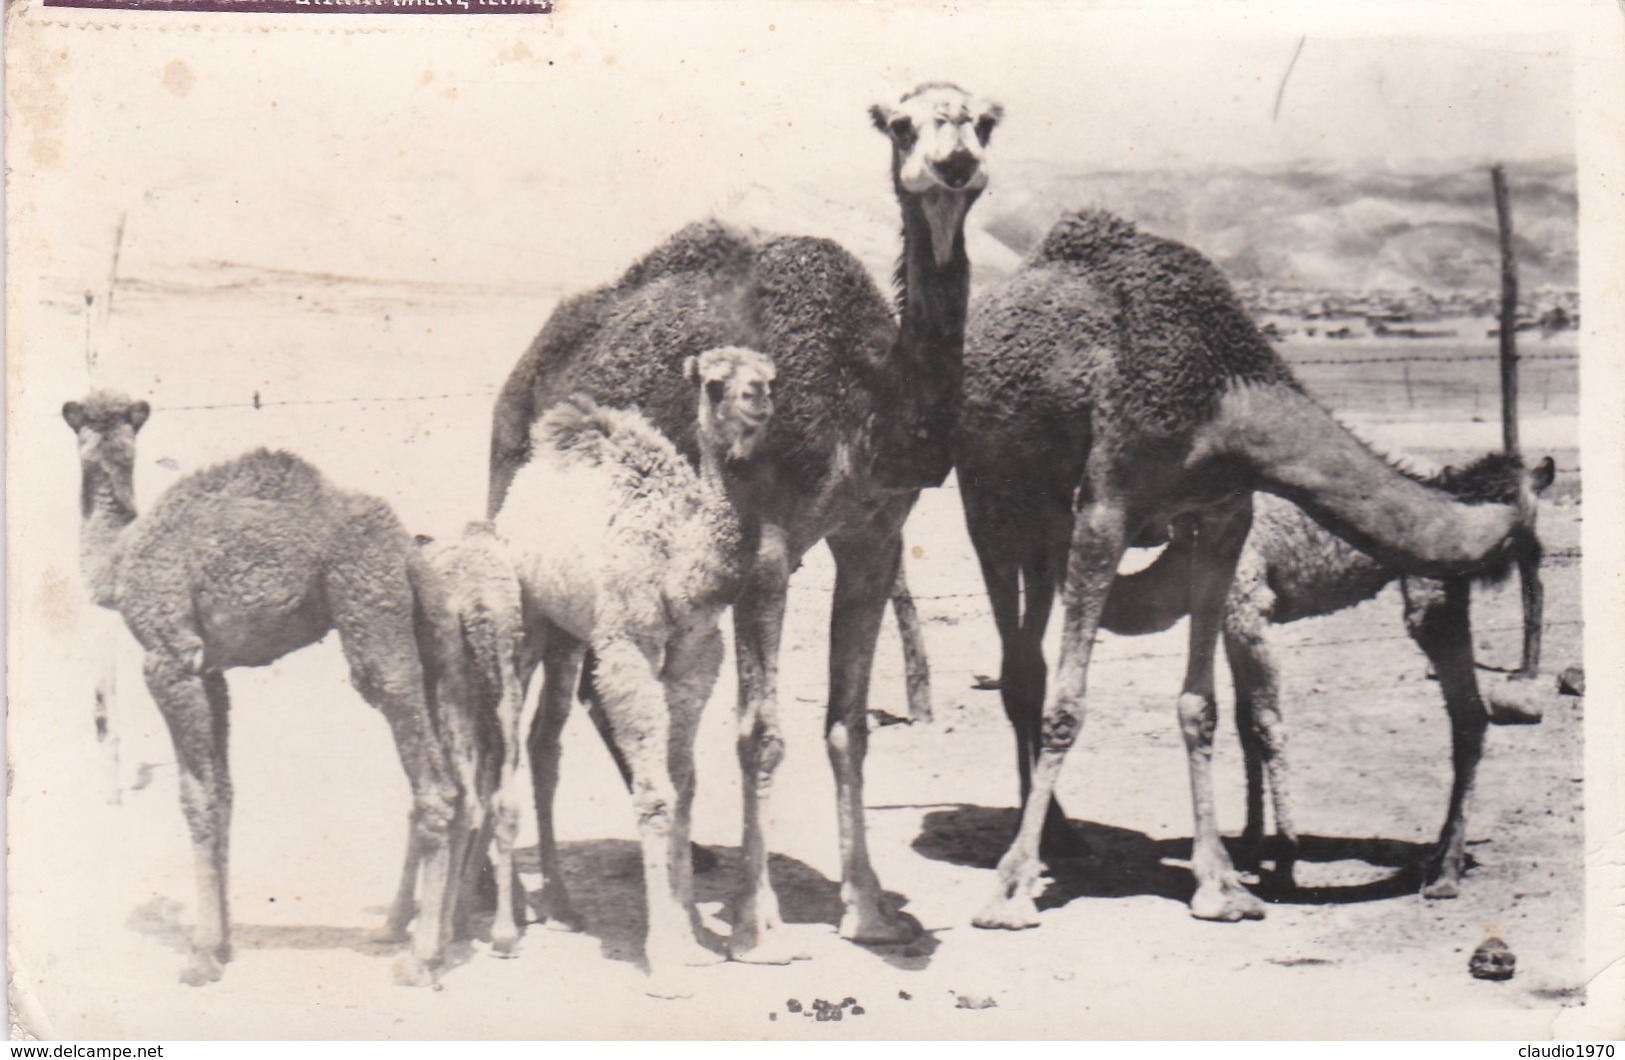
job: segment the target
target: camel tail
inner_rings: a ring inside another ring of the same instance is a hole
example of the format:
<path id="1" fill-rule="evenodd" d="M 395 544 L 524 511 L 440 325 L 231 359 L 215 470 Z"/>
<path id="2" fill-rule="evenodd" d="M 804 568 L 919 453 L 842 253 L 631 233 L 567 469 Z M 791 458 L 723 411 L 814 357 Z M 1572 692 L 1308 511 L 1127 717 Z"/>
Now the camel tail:
<path id="1" fill-rule="evenodd" d="M 1389 464 L 1308 397 L 1289 386 L 1264 384 L 1238 386 L 1222 397 L 1217 415 L 1210 426 L 1212 451 L 1241 458 L 1253 473 L 1255 487 L 1279 495 L 1301 507 L 1324 527 L 1399 573 L 1439 578 L 1482 576 L 1539 547 L 1527 516 L 1533 503 L 1471 503 L 1426 485 Z"/>

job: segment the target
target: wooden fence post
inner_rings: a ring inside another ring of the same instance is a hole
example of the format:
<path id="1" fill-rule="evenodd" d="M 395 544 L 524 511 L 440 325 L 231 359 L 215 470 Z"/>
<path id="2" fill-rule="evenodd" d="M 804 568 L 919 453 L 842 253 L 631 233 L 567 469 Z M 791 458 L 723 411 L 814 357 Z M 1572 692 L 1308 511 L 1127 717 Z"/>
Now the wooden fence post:
<path id="1" fill-rule="evenodd" d="M 1498 223 L 1501 265 L 1501 294 L 1499 340 L 1499 358 L 1502 399 L 1503 448 L 1509 455 L 1520 455 L 1518 420 L 1518 376 L 1516 338 L 1517 312 L 1517 274 L 1509 199 L 1503 168 L 1497 164 L 1490 170 Z M 1517 560 L 1524 616 L 1524 632 L 1520 673 L 1528 679 L 1537 675 L 1540 659 L 1544 597 L 1537 557 L 1521 557 Z M 1520 495 L 1520 503 L 1533 501 Z"/>

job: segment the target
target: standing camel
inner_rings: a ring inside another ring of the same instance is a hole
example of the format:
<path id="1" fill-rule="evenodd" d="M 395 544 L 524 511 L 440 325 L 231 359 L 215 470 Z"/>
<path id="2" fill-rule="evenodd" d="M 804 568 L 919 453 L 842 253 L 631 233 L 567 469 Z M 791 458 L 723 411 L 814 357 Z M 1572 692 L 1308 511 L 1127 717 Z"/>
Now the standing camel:
<path id="1" fill-rule="evenodd" d="M 424 679 L 414 635 L 413 546 L 391 509 L 380 499 L 335 489 L 309 464 L 288 453 L 260 450 L 187 476 L 170 487 L 146 516 L 137 518 L 133 484 L 136 435 L 151 412 L 147 403 L 103 391 L 63 406 L 63 417 L 77 435 L 82 475 L 81 568 L 95 604 L 118 612 L 145 652 L 145 681 L 169 728 L 179 764 L 181 804 L 191 832 L 198 880 L 198 923 L 182 981 L 195 986 L 217 981 L 231 955 L 227 869 L 232 790 L 228 760 L 228 668 L 264 666 L 337 630 L 356 689 L 389 721 L 414 798 L 413 842 L 425 852 L 419 892 L 425 896 L 402 975 L 410 982 L 427 983 L 441 954 L 449 859 L 447 836 L 460 799 L 424 697 Z"/>
<path id="2" fill-rule="evenodd" d="M 552 823 L 562 731 L 588 649 L 595 661 L 591 692 L 629 771 L 643 854 L 648 915 L 646 950 L 653 993 L 667 997 L 683 989 L 675 979 L 684 965 L 713 963 L 717 958 L 696 939 L 689 837 L 695 785 L 693 745 L 701 713 L 713 689 L 723 654 L 719 619 L 737 595 L 756 557 L 760 528 L 753 495 L 762 470 L 755 456 L 772 433 L 774 368 L 771 359 L 748 349 L 718 348 L 686 361 L 699 457 L 698 472 L 638 413 L 600 407 L 579 395 L 549 410 L 533 427 L 531 452 L 495 521 L 517 575 L 530 651 L 518 677 L 524 682 L 539 656 L 545 679 L 528 745 L 538 817 L 539 853 L 549 915 L 571 915 Z M 497 875 L 508 875 L 519 801 L 514 785 L 520 717 L 503 717 L 502 736 L 510 748 L 497 789 Z M 499 900 L 498 923 L 508 912 Z"/>
<path id="3" fill-rule="evenodd" d="M 1268 646 L 1267 626 L 1331 614 L 1368 600 L 1396 578 L 1401 580 L 1407 629 L 1437 672 L 1451 724 L 1454 776 L 1447 814 L 1436 848 L 1423 867 L 1423 895 L 1432 898 L 1456 897 L 1465 867 L 1466 810 L 1489 721 L 1495 716 L 1480 696 L 1471 636 L 1470 587 L 1463 581 L 1402 576 L 1395 567 L 1363 553 L 1323 528 L 1299 507 L 1268 493 L 1256 496 L 1254 519 L 1224 605 L 1222 636 L 1235 687 L 1237 719 L 1247 775 L 1247 817 L 1242 846 L 1254 868 L 1262 861 L 1266 775 L 1275 813 L 1274 886 L 1290 890 L 1299 847 L 1289 781 L 1286 728 L 1280 715 L 1278 662 Z M 1189 612 L 1190 535 L 1180 526 L 1162 554 L 1147 568 L 1114 580 L 1101 619 L 1101 628 L 1126 636 L 1164 631 Z M 1492 453 L 1462 470 L 1449 469 L 1423 482 L 1467 503 L 1516 504 L 1524 474 L 1518 458 Z M 1549 456 L 1534 469 L 1529 487 L 1538 494 L 1551 484 L 1555 467 Z M 1485 571 L 1482 576 L 1499 581 L 1511 572 L 1505 565 Z"/>
<path id="4" fill-rule="evenodd" d="M 697 449 L 689 394 L 676 368 L 689 356 L 724 344 L 749 347 L 771 355 L 778 369 L 776 425 L 762 448 L 761 547 L 733 613 L 739 678 L 738 752 L 743 778 L 745 876 L 733 916 L 732 953 L 740 959 L 781 962 L 792 957 L 768 874 L 764 808 L 783 750 L 777 704 L 778 657 L 789 575 L 809 548 L 827 540 L 837 567 L 830 632 L 827 746 L 835 775 L 841 840 L 843 938 L 875 942 L 908 940 L 915 932 L 907 919 L 884 907 L 866 847 L 861 773 L 867 745 L 867 693 L 876 638 L 901 555 L 901 529 L 920 489 L 940 485 L 951 466 L 951 435 L 957 412 L 969 275 L 963 228 L 965 215 L 988 182 L 983 157 L 1001 110 L 949 84 L 916 87 L 892 107 L 874 106 L 870 116 L 892 142 L 892 176 L 903 219 L 903 249 L 896 275 L 899 320 L 858 261 L 829 240 L 748 233 L 713 222 L 686 227 L 631 268 L 618 282 L 563 302 L 510 374 L 497 402 L 492 426 L 490 513 L 498 511 L 529 451 L 530 423 L 569 394 L 583 391 L 606 405 L 639 408 L 693 462 Z"/>
<path id="5" fill-rule="evenodd" d="M 1125 547 L 1158 542 L 1174 519 L 1189 519 L 1190 650 L 1177 710 L 1189 757 L 1195 816 L 1192 915 L 1217 921 L 1261 917 L 1262 905 L 1244 886 L 1220 841 L 1209 774 L 1215 721 L 1214 652 L 1227 593 L 1251 522 L 1253 489 L 1276 493 L 1304 508 L 1335 534 L 1401 572 L 1452 578 L 1494 567 L 1533 545 L 1527 482 L 1519 484 L 1519 504 L 1462 504 L 1399 473 L 1362 444 L 1303 392 L 1209 261 L 1182 245 L 1138 232 L 1131 223 L 1093 210 L 1062 218 L 1012 280 L 979 310 L 966 348 L 963 411 L 957 447 L 962 499 L 1004 650 L 1000 691 L 1016 733 L 1023 802 L 1018 834 L 1000 862 L 997 896 L 974 919 L 979 927 L 1022 928 L 1036 925 L 1041 833 L 1067 829 L 1053 795 L 1059 769 L 1082 724 L 1086 673 L 1100 618 Z M 1041 641 L 1057 586 L 1063 599 L 1063 630 L 1057 678 L 1049 683 Z"/>

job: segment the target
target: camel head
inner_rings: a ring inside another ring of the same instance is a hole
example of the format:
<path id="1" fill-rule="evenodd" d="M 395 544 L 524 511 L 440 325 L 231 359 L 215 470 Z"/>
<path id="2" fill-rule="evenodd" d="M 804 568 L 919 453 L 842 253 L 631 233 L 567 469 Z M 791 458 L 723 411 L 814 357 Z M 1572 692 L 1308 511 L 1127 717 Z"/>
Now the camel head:
<path id="1" fill-rule="evenodd" d="M 723 455 L 728 462 L 747 461 L 759 447 L 774 411 L 772 388 L 776 373 L 774 361 L 766 355 L 741 347 L 720 347 L 685 361 L 685 378 L 699 384 L 699 417 L 698 432 L 702 447 Z"/>
<path id="2" fill-rule="evenodd" d="M 918 199 L 930 227 L 933 256 L 939 266 L 948 264 L 966 213 L 988 182 L 985 153 L 993 131 L 1003 114 L 1000 105 L 971 95 L 953 84 L 930 81 L 915 88 L 893 106 L 876 105 L 869 109 L 874 125 L 892 140 L 894 184 L 900 197 Z"/>
<path id="3" fill-rule="evenodd" d="M 146 401 L 134 401 L 122 395 L 106 391 L 95 391 L 82 401 L 69 401 L 63 405 L 63 418 L 76 433 L 86 493 L 83 501 L 88 505 L 91 500 L 90 489 L 94 484 L 105 483 L 110 487 L 115 503 L 132 515 L 135 511 L 134 486 L 135 437 L 148 418 L 151 409 Z"/>

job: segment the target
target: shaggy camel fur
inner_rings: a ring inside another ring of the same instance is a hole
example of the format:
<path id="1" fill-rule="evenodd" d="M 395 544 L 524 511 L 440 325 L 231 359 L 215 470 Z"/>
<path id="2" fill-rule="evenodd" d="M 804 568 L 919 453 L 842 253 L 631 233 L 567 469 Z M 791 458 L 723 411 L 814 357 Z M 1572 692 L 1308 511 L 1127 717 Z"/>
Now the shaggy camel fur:
<path id="1" fill-rule="evenodd" d="M 1210 768 L 1215 715 L 1213 656 L 1225 599 L 1251 522 L 1253 489 L 1276 493 L 1302 506 L 1333 532 L 1400 571 L 1436 577 L 1464 576 L 1506 561 L 1533 544 L 1526 482 L 1518 503 L 1465 505 L 1406 477 L 1381 460 L 1303 393 L 1214 267 L 1197 253 L 1102 212 L 1063 217 L 1017 274 L 976 313 L 966 346 L 963 413 L 957 454 L 963 501 L 1003 646 L 1002 695 L 1016 735 L 1024 804 L 1018 834 L 999 866 L 998 894 L 974 920 L 981 927 L 1019 928 L 1036 925 L 1040 833 L 1067 829 L 1052 796 L 1059 769 L 1081 726 L 1087 668 L 1100 617 L 1125 547 L 1162 540 L 1175 518 L 1192 520 L 1189 568 L 1190 650 L 1178 711 L 1189 759 L 1195 816 L 1193 916 L 1221 921 L 1262 916 L 1262 905 L 1244 886 L 1221 842 L 1213 808 Z M 1058 585 L 1065 614 L 1058 674 L 1049 684 L 1041 640 Z"/>
<path id="2" fill-rule="evenodd" d="M 758 449 L 764 444 L 772 417 L 774 368 L 770 358 L 743 348 L 717 348 L 684 363 L 697 413 L 698 474 L 640 414 L 599 407 L 580 395 L 551 409 L 535 424 L 530 459 L 517 475 L 495 525 L 503 541 L 481 529 L 436 553 L 433 563 L 449 589 L 473 673 L 465 710 L 495 720 L 502 754 L 494 784 L 495 870 L 499 893 L 491 940 L 498 952 L 512 953 L 519 939 L 509 887 L 521 799 L 515 787 L 523 719 L 522 689 L 539 661 L 545 680 L 529 740 L 547 914 L 574 925 L 554 835 L 552 805 L 558 777 L 559 737 L 589 648 L 597 666 L 589 686 L 629 769 L 643 852 L 648 912 L 646 951 L 654 993 L 678 992 L 673 977 L 683 965 L 717 960 L 695 937 L 689 831 L 694 790 L 693 741 L 699 717 L 714 685 L 723 652 L 718 622 L 742 585 L 759 546 L 759 524 L 750 512 Z"/>
<path id="3" fill-rule="evenodd" d="M 1300 508 L 1277 497 L 1263 493 L 1255 498 L 1254 519 L 1225 602 L 1222 635 L 1236 691 L 1237 717 L 1247 771 L 1247 821 L 1242 841 L 1253 867 L 1262 863 L 1266 774 L 1275 814 L 1274 886 L 1290 890 L 1299 844 L 1290 794 L 1286 729 L 1280 712 L 1278 664 L 1268 647 L 1267 627 L 1340 611 L 1370 599 L 1394 579 L 1401 579 L 1407 628 L 1438 674 L 1451 724 L 1455 774 L 1445 824 L 1423 874 L 1423 894 L 1432 898 L 1456 897 L 1465 865 L 1466 812 L 1490 714 L 1480 696 L 1473 657 L 1468 587 L 1456 581 L 1402 576 L 1399 570 L 1363 553 L 1323 528 Z M 1190 537 L 1177 527 L 1172 542 L 1150 566 L 1114 581 L 1101 618 L 1100 627 L 1124 636 L 1163 631 L 1189 612 Z M 1503 454 L 1490 454 L 1463 470 L 1449 469 L 1425 481 L 1467 503 L 1516 503 L 1523 474 L 1520 460 Z M 1534 471 L 1531 489 L 1538 494 L 1551 484 L 1555 468 L 1549 456 Z M 1482 577 L 1499 580 L 1510 572 L 1505 566 L 1484 572 Z"/>
<path id="4" fill-rule="evenodd" d="M 892 942 L 914 936 L 909 919 L 881 906 L 882 891 L 868 856 L 863 815 L 862 768 L 867 746 L 867 695 L 876 637 L 898 566 L 902 526 L 921 488 L 940 485 L 951 465 L 951 434 L 957 411 L 969 273 L 963 230 L 965 215 L 988 181 L 983 156 L 1001 111 L 951 85 L 926 84 L 870 116 L 892 142 L 892 175 L 903 218 L 903 252 L 896 276 L 900 320 L 857 260 L 827 240 L 752 234 L 709 222 L 684 229 L 609 286 L 563 302 L 510 375 L 497 402 L 492 429 L 490 512 L 500 509 L 513 475 L 527 457 L 530 425 L 542 412 L 578 390 L 608 405 L 639 408 L 692 460 L 698 458 L 689 395 L 675 370 L 683 358 L 718 345 L 742 345 L 771 354 L 778 368 L 778 420 L 763 448 L 762 546 L 734 612 L 740 693 L 738 750 L 744 786 L 744 881 L 733 911 L 732 953 L 743 960 L 782 961 L 792 958 L 767 871 L 766 802 L 783 749 L 777 713 L 777 662 L 789 575 L 810 547 L 827 540 L 837 567 L 830 631 L 827 745 L 836 779 L 842 862 L 843 937 Z"/>
<path id="5" fill-rule="evenodd" d="M 136 435 L 149 416 L 149 404 L 103 391 L 63 406 L 63 417 L 77 435 L 82 472 L 82 569 L 95 604 L 118 611 L 145 652 L 145 681 L 170 730 L 179 764 L 182 806 L 192 835 L 199 889 L 198 924 L 183 981 L 198 985 L 218 980 L 231 953 L 227 885 L 229 821 L 233 801 L 227 753 L 228 701 L 226 669 L 265 666 L 337 629 L 355 687 L 390 723 L 414 797 L 414 839 L 426 852 L 420 891 L 426 897 L 403 973 L 411 982 L 427 982 L 441 954 L 449 857 L 446 838 L 459 798 L 424 698 L 423 674 L 414 638 L 413 547 L 390 508 L 377 498 L 334 489 L 315 469 L 291 454 L 260 450 L 188 476 L 173 485 L 145 517 L 136 518 L 133 477 Z"/>

